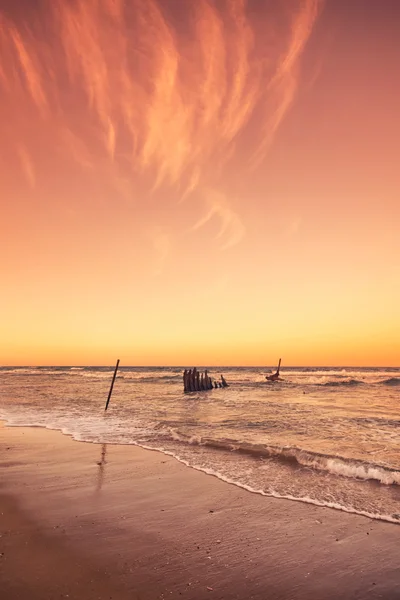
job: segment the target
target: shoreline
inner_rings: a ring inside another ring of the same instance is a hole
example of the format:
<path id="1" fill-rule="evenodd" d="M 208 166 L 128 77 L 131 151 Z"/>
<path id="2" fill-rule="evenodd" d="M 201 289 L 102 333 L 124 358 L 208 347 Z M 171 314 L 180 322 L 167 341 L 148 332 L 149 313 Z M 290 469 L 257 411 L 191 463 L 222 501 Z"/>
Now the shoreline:
<path id="1" fill-rule="evenodd" d="M 67 596 L 74 598 L 152 599 L 185 597 L 192 600 L 207 598 L 322 600 L 382 598 L 392 600 L 400 597 L 400 578 L 397 556 L 400 530 L 393 524 L 323 507 L 253 493 L 183 464 L 166 454 L 132 445 L 97 444 L 77 441 L 57 431 L 42 428 L 6 427 L 0 422 L 0 516 L 1 522 L 0 555 L 0 586 L 9 600 L 28 597 L 35 600 Z"/>
<path id="2" fill-rule="evenodd" d="M 68 438 L 73 442 L 93 445 L 98 446 L 112 446 L 130 448 L 136 448 L 150 452 L 155 452 L 175 460 L 186 468 L 192 469 L 199 472 L 215 478 L 229 485 L 232 485 L 249 493 L 259 495 L 265 498 L 272 498 L 280 500 L 299 503 L 360 516 L 366 518 L 396 525 L 400 525 L 400 512 L 392 515 L 388 514 L 383 515 L 354 509 L 335 503 L 324 502 L 308 497 L 299 497 L 287 495 L 280 495 L 277 493 L 267 493 L 261 489 L 257 489 L 237 481 L 230 479 L 211 469 L 207 470 L 192 464 L 176 455 L 171 451 L 159 448 L 154 448 L 134 442 L 126 442 L 118 443 L 110 442 L 92 441 L 81 439 L 77 439 L 73 434 L 56 427 L 48 427 L 44 425 L 19 425 L 9 424 L 5 418 L 0 418 L 0 427 L 35 429 L 42 429 L 49 432 L 54 432 Z M 388 472 L 397 472 L 396 470 L 378 465 L 374 466 Z M 375 483 L 375 479 L 371 478 L 372 483 Z M 352 462 L 364 463 L 356 460 Z M 361 480 L 368 481 L 368 479 L 361 478 Z"/>

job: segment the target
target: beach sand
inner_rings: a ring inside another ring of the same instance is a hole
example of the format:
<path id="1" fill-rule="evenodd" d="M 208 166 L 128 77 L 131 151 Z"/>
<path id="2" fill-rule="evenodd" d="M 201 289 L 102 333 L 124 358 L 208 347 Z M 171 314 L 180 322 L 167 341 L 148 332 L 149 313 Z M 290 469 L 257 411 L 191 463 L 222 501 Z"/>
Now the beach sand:
<path id="1" fill-rule="evenodd" d="M 162 599 L 243 599 L 266 600 L 400 599 L 400 526 L 351 514 L 291 501 L 264 497 L 241 489 L 183 465 L 171 457 L 132 446 L 99 445 L 77 442 L 59 433 L 38 428 L 8 428 L 2 425 L 0 431 L 0 594 L 2 600 L 49 600 L 63 598 L 89 600 Z"/>

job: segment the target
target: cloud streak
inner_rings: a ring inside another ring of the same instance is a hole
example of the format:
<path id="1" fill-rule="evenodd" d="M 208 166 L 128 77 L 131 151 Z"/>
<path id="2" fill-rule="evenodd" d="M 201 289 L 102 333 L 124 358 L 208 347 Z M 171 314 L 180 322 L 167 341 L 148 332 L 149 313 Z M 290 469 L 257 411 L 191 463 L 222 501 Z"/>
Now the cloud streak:
<path id="1" fill-rule="evenodd" d="M 233 210 L 227 201 L 225 195 L 215 190 L 206 190 L 205 200 L 208 208 L 203 217 L 194 224 L 192 230 L 198 230 L 216 217 L 219 219 L 219 230 L 216 237 L 222 242 L 221 248 L 224 250 L 237 244 L 242 240 L 245 235 L 246 230 L 244 225 L 238 214 Z"/>
<path id="2" fill-rule="evenodd" d="M 31 28 L 19 19 L 2 16 L 0 22 L 0 46 L 5 57 L 0 72 L 0 84 L 4 91 L 37 111 L 37 119 L 48 123 L 65 152 L 76 160 L 82 169 L 100 169 L 114 179 L 115 188 L 120 189 L 120 180 L 133 182 L 145 181 L 149 192 L 165 188 L 175 189 L 177 198 L 191 199 L 193 191 L 200 190 L 206 204 L 206 214 L 201 224 L 216 216 L 221 221 L 220 236 L 224 248 L 239 242 L 245 233 L 240 218 L 229 205 L 225 182 L 233 161 L 240 160 L 244 174 L 264 161 L 270 143 L 295 96 L 299 79 L 299 60 L 321 7 L 321 0 L 285 0 L 281 2 L 259 4 L 256 13 L 252 0 L 197 0 L 178 7 L 171 1 L 145 0 L 42 0 L 40 17 Z M 215 189 L 210 198 L 206 190 Z"/>
<path id="3" fill-rule="evenodd" d="M 36 185 L 36 174 L 34 165 L 31 157 L 27 149 L 24 146 L 20 145 L 17 148 L 17 153 L 19 157 L 21 163 L 22 171 L 30 187 L 34 189 Z"/>

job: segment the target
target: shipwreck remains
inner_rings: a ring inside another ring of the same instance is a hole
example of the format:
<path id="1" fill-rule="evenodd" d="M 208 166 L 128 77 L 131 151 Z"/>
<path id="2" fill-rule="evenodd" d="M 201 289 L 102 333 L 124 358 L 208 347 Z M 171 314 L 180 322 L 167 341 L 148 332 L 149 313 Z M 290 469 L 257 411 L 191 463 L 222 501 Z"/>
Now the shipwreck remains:
<path id="1" fill-rule="evenodd" d="M 192 369 L 185 369 L 183 374 L 183 378 L 184 392 L 193 392 L 210 390 L 216 388 L 228 387 L 228 384 L 222 374 L 220 375 L 221 380 L 219 381 L 211 378 L 208 374 L 207 369 L 202 372 L 198 371 L 196 367 Z"/>

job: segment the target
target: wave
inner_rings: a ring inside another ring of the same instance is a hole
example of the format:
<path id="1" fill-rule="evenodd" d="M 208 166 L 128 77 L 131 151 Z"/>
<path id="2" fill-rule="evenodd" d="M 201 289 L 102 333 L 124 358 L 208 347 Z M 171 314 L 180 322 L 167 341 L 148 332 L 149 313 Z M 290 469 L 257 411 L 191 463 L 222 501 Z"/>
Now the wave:
<path id="1" fill-rule="evenodd" d="M 171 451 L 154 447 L 141 443 L 134 442 L 135 445 L 148 450 L 157 451 L 173 458 L 188 467 L 215 477 L 227 483 L 259 495 L 309 504 L 320 507 L 324 507 L 362 516 L 372 519 L 396 524 L 400 524 L 400 513 L 387 514 L 375 513 L 358 509 L 335 502 L 324 500 L 320 500 L 306 496 L 295 496 L 291 494 L 284 494 L 273 491 L 267 491 L 259 489 L 227 476 L 213 469 L 193 464 Z"/>
<path id="2" fill-rule="evenodd" d="M 386 379 L 382 381 L 378 382 L 378 383 L 382 385 L 395 386 L 400 386 L 400 378 L 395 377 L 391 377 L 393 378 Z"/>
<path id="3" fill-rule="evenodd" d="M 319 385 L 324 386 L 332 387 L 343 386 L 350 386 L 365 385 L 365 382 L 359 380 L 353 379 L 349 379 L 351 380 L 334 381 L 330 381 L 319 384 Z"/>
<path id="4" fill-rule="evenodd" d="M 22 375 L 31 374 L 35 374 L 39 372 L 33 367 L 33 368 L 29 367 L 23 368 L 18 367 L 14 368 L 10 367 L 11 368 L 2 368 L 0 371 L 1 374 L 24 374 Z"/>
<path id="5" fill-rule="evenodd" d="M 8 368 L 4 368 L 0 369 L 0 374 L 9 375 L 9 374 L 25 376 L 27 375 L 31 376 L 42 377 L 46 375 L 54 376 L 69 375 L 83 375 L 84 368 L 78 367 L 12 367 Z"/>
<path id="6" fill-rule="evenodd" d="M 221 472 L 216 464 L 214 467 L 198 463 L 195 455 L 189 459 L 182 455 L 178 447 L 170 449 L 159 446 L 162 438 L 182 443 L 182 448 L 185 444 L 200 445 L 225 451 L 234 451 L 243 452 L 258 457 L 276 458 L 321 470 L 329 471 L 334 474 L 359 479 L 372 479 L 387 484 L 400 483 L 400 472 L 383 466 L 364 463 L 360 461 L 351 461 L 341 457 L 318 454 L 296 448 L 267 446 L 263 447 L 240 444 L 232 440 L 222 440 L 202 439 L 196 436 L 190 437 L 173 430 L 168 430 L 158 439 L 127 439 L 117 442 L 114 438 L 108 439 L 103 429 L 94 437 L 85 432 L 78 432 L 66 424 L 37 422 L 23 423 L 13 423 L 13 419 L 2 417 L 10 427 L 39 427 L 51 430 L 57 430 L 79 442 L 98 444 L 110 443 L 120 445 L 131 445 L 158 452 L 170 456 L 188 467 L 218 478 L 232 485 L 260 495 L 326 507 L 367 517 L 373 519 L 400 524 L 400 513 L 375 511 L 342 504 L 341 500 L 335 501 L 331 499 L 304 494 L 295 495 L 292 490 L 288 491 L 260 488 L 256 482 L 246 482 L 232 474 Z"/>
<path id="7" fill-rule="evenodd" d="M 286 447 L 263 445 L 255 445 L 248 443 L 243 443 L 228 439 L 222 440 L 215 440 L 208 438 L 201 438 L 197 436 L 186 436 L 170 429 L 170 434 L 173 440 L 195 445 L 201 445 L 218 450 L 242 453 L 258 458 L 270 458 L 288 463 L 294 463 L 301 466 L 331 473 L 331 474 L 359 480 L 371 480 L 386 485 L 400 485 L 400 471 L 385 466 L 337 456 L 317 453 L 295 447 Z"/>
<path id="8" fill-rule="evenodd" d="M 161 374 L 157 375 L 153 374 L 152 375 L 136 373 L 123 373 L 118 375 L 118 378 L 134 382 L 146 382 L 151 383 L 172 381 L 181 380 L 183 375 L 179 374 Z"/>
<path id="9" fill-rule="evenodd" d="M 48 368 L 38 367 L 11 367 L 9 368 L 1 368 L 0 373 L 4 375 L 9 375 L 41 377 L 45 376 L 56 377 L 76 377 L 100 379 L 111 378 L 114 368 L 97 368 L 75 367 L 52 367 Z M 181 372 L 149 371 L 133 371 L 121 369 L 117 374 L 118 379 L 122 379 L 126 381 L 149 382 L 149 383 L 161 381 L 166 382 L 183 378 Z"/>

